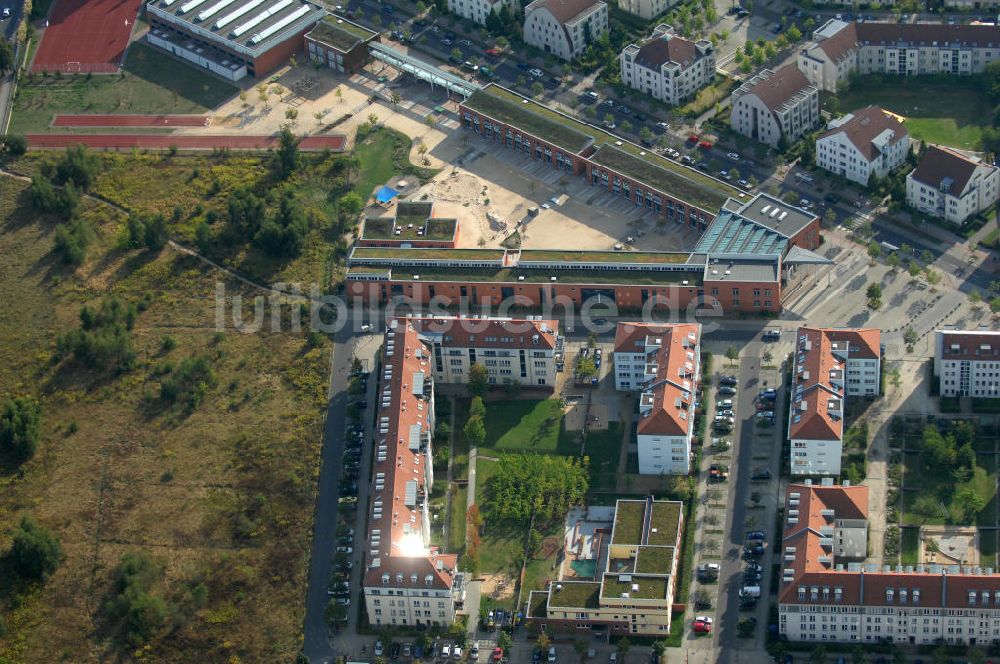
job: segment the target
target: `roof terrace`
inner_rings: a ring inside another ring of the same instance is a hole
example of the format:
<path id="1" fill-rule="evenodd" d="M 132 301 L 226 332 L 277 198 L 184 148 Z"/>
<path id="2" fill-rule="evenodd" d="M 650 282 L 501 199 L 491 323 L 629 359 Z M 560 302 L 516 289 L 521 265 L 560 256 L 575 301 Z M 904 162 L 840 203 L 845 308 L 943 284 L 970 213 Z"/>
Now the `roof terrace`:
<path id="1" fill-rule="evenodd" d="M 411 240 L 429 240 L 446 241 L 454 238 L 457 223 L 456 219 L 436 218 L 428 218 L 415 215 L 409 216 L 367 218 L 364 223 L 361 238 L 369 240 L 391 239 L 404 241 Z"/>

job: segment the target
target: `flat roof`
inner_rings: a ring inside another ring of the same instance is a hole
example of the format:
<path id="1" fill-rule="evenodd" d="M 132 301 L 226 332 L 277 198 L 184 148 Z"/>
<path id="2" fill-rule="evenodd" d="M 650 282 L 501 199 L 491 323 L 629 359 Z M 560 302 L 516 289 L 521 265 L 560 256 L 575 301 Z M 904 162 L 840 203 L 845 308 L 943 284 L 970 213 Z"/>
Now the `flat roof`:
<path id="1" fill-rule="evenodd" d="M 636 573 L 657 574 L 668 574 L 671 572 L 675 550 L 674 546 L 640 546 L 637 552 L 635 566 Z"/>
<path id="2" fill-rule="evenodd" d="M 457 220 L 448 218 L 404 217 L 398 216 L 394 218 L 389 217 L 367 218 L 363 225 L 361 239 L 388 239 L 400 241 L 415 240 L 450 240 L 454 238 Z M 394 233 L 398 224 L 400 234 Z"/>
<path id="3" fill-rule="evenodd" d="M 688 168 L 650 152 L 645 152 L 622 141 L 622 146 L 614 145 L 603 145 L 590 157 L 591 161 L 655 188 L 663 193 L 697 206 L 703 210 L 714 211 L 721 207 L 731 195 L 738 195 L 737 190 L 722 182 L 706 176 L 693 169 Z"/>
<path id="4" fill-rule="evenodd" d="M 449 260 L 476 260 L 501 262 L 505 252 L 501 249 L 485 249 L 415 248 L 373 247 L 356 247 L 351 254 L 351 259 L 396 259 L 444 261 Z"/>
<path id="5" fill-rule="evenodd" d="M 414 274 L 424 281 L 470 282 L 555 283 L 606 285 L 640 285 L 661 286 L 678 284 L 685 280 L 689 282 L 688 286 L 694 288 L 699 287 L 703 279 L 703 266 L 691 272 L 684 271 L 602 270 L 540 269 L 524 269 L 504 268 L 495 270 L 466 267 L 455 268 L 419 267 L 392 267 L 392 281 L 412 281 Z M 556 277 L 556 282 L 552 281 L 551 277 Z"/>
<path id="6" fill-rule="evenodd" d="M 617 504 L 614 523 L 612 544 L 639 544 L 641 540 L 643 523 L 645 512 L 645 501 L 637 500 L 619 500 Z"/>
<path id="7" fill-rule="evenodd" d="M 469 108 L 505 123 L 518 127 L 535 136 L 565 149 L 576 155 L 595 140 L 594 129 L 588 125 L 496 85 L 491 84 L 473 93 L 463 104 Z"/>
<path id="8" fill-rule="evenodd" d="M 669 576 L 648 576 L 606 573 L 603 579 L 603 586 L 601 596 L 608 600 L 622 599 L 622 595 L 628 593 L 629 599 L 666 600 Z"/>
<path id="9" fill-rule="evenodd" d="M 153 0 L 147 4 L 147 11 L 168 23 L 191 34 L 225 46 L 247 55 L 258 55 L 323 18 L 327 12 L 320 5 L 304 0 Z"/>
<path id="10" fill-rule="evenodd" d="M 339 16 L 326 15 L 307 35 L 310 39 L 321 42 L 341 51 L 346 52 L 377 35 L 375 31 L 370 30 Z"/>
<path id="11" fill-rule="evenodd" d="M 564 582 L 553 582 L 549 598 L 549 607 L 582 608 L 598 608 L 601 591 L 601 583 L 595 582 L 581 582 L 568 581 Z"/>
<path id="12" fill-rule="evenodd" d="M 764 258 L 756 259 L 738 257 L 731 259 L 719 258 L 717 264 L 714 257 L 708 267 L 704 276 L 705 281 L 714 283 L 729 281 L 776 282 L 778 278 L 778 265 L 777 256 L 771 259 Z"/>
<path id="13" fill-rule="evenodd" d="M 653 501 L 652 516 L 650 522 L 651 531 L 648 540 L 649 545 L 668 545 L 672 546 L 676 544 L 677 534 L 680 527 L 681 509 L 682 503 L 674 501 Z"/>
<path id="14" fill-rule="evenodd" d="M 540 250 L 521 250 L 519 264 L 525 261 L 542 262 L 611 263 L 678 264 L 687 262 L 689 253 L 669 252 L 607 251 Z"/>
<path id="15" fill-rule="evenodd" d="M 766 193 L 759 193 L 736 211 L 743 217 L 785 236 L 791 238 L 810 224 L 818 216 L 800 207 L 791 205 Z"/>

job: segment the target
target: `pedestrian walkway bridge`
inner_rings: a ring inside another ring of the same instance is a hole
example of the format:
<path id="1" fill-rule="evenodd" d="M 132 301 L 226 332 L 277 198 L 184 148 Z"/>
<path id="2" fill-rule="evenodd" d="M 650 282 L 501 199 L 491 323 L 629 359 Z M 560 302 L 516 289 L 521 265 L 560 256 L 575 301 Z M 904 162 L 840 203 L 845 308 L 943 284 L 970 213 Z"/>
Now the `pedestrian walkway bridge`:
<path id="1" fill-rule="evenodd" d="M 396 50 L 385 44 L 377 42 L 370 42 L 369 47 L 370 56 L 400 71 L 410 74 L 419 79 L 430 83 L 433 88 L 437 86 L 446 88 L 450 92 L 457 93 L 467 97 L 482 87 L 478 83 L 466 80 L 459 76 L 443 70 L 432 64 Z"/>

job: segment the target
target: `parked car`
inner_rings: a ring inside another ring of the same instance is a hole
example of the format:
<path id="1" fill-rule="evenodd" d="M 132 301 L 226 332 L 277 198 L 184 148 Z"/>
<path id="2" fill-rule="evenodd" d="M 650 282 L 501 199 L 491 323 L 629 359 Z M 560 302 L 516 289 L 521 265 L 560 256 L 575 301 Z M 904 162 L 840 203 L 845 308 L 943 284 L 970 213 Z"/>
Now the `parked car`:
<path id="1" fill-rule="evenodd" d="M 741 158 L 739 154 L 734 152 L 730 152 L 726 154 L 728 158 L 734 161 L 740 161 Z"/>
<path id="2" fill-rule="evenodd" d="M 713 563 L 699 565 L 697 569 L 699 580 L 708 580 L 713 581 L 717 579 L 720 572 L 720 565 Z"/>
<path id="3" fill-rule="evenodd" d="M 764 469 L 765 470 L 755 471 L 751 476 L 751 481 L 766 481 L 771 479 L 771 474 L 770 470 Z"/>
<path id="4" fill-rule="evenodd" d="M 375 656 L 382 656 L 384 653 L 384 646 L 380 640 L 376 641 L 374 651 Z"/>
<path id="5" fill-rule="evenodd" d="M 599 101 L 600 97 L 596 91 L 587 91 L 584 93 L 584 97 L 594 102 Z"/>
<path id="6" fill-rule="evenodd" d="M 738 378 L 734 375 L 724 375 L 719 378 L 719 384 L 726 386 L 736 386 L 738 383 Z"/>
<path id="7" fill-rule="evenodd" d="M 733 405 L 733 401 L 730 399 L 723 399 L 716 402 L 716 408 L 722 410 L 732 409 Z"/>
<path id="8" fill-rule="evenodd" d="M 535 78 L 540 78 L 543 76 L 543 72 L 537 68 L 530 68 L 528 71 L 529 75 Z"/>
<path id="9" fill-rule="evenodd" d="M 442 649 L 441 654 L 442 658 L 448 659 L 451 655 L 451 644 L 445 644 Z"/>
<path id="10" fill-rule="evenodd" d="M 718 388 L 717 394 L 721 396 L 734 396 L 737 392 L 735 388 L 728 386 L 723 386 Z"/>
<path id="11" fill-rule="evenodd" d="M 762 336 L 763 340 L 768 341 L 775 341 L 780 340 L 781 331 L 777 329 L 768 329 L 763 332 Z"/>
<path id="12" fill-rule="evenodd" d="M 697 616 L 694 621 L 693 625 L 695 633 L 700 633 L 707 634 L 711 632 L 712 620 L 709 616 Z"/>

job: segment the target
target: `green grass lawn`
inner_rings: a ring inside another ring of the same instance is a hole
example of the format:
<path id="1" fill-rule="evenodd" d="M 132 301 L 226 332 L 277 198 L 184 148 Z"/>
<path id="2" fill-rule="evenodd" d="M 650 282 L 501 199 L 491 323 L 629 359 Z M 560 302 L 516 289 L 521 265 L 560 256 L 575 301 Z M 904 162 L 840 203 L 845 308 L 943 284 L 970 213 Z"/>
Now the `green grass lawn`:
<path id="1" fill-rule="evenodd" d="M 901 564 L 906 565 L 917 565 L 919 561 L 919 528 L 905 528 L 901 530 Z"/>
<path id="2" fill-rule="evenodd" d="M 980 528 L 979 534 L 980 562 L 980 566 L 987 567 L 997 568 L 997 531 L 992 529 L 985 530 Z"/>
<path id="3" fill-rule="evenodd" d="M 992 106 L 985 91 L 978 88 L 970 81 L 947 81 L 936 77 L 925 83 L 914 77 L 900 77 L 895 79 L 882 78 L 857 81 L 849 91 L 839 95 L 839 112 L 843 113 L 874 104 L 906 117 L 905 125 L 913 138 L 960 148 L 974 149 L 979 147 L 983 129 L 989 126 L 992 115 Z M 829 110 L 831 96 L 823 94 L 824 105 Z"/>
<path id="4" fill-rule="evenodd" d="M 543 400 L 512 400 L 487 403 L 485 423 L 486 429 L 486 437 L 482 447 L 495 453 L 504 452 L 522 452 L 565 453 L 560 448 L 563 412 L 559 400 L 553 399 Z M 565 442 L 563 448 L 570 447 Z"/>
<path id="5" fill-rule="evenodd" d="M 585 455 L 589 458 L 590 480 L 590 491 L 614 491 L 623 437 L 620 424 L 616 422 L 610 422 L 607 431 L 594 431 L 588 433 L 584 451 Z"/>
<path id="6" fill-rule="evenodd" d="M 359 165 L 359 176 L 355 186 L 355 191 L 366 201 L 372 194 L 373 189 L 389 180 L 396 172 L 394 165 L 393 152 L 396 137 L 390 132 L 375 132 L 367 137 L 355 147 L 355 152 Z"/>
<path id="7" fill-rule="evenodd" d="M 461 554 L 465 549 L 466 523 L 467 488 L 463 486 L 454 485 L 452 488 L 449 534 L 449 542 L 448 551 Z"/>
<path id="8" fill-rule="evenodd" d="M 124 75 L 26 76 L 21 79 L 14 102 L 10 133 L 34 133 L 50 131 L 52 118 L 56 113 L 203 113 L 215 108 L 239 92 L 235 86 L 180 62 L 145 45 L 137 43 L 130 47 L 124 69 Z"/>
<path id="9" fill-rule="evenodd" d="M 948 474 L 937 474 L 924 468 L 920 455 L 915 453 L 904 454 L 904 484 L 902 525 L 947 524 L 963 524 L 963 511 L 955 497 L 969 487 L 984 501 L 985 505 L 975 516 L 976 525 L 993 527 L 995 523 L 997 506 L 996 485 L 996 462 L 992 455 L 977 454 L 977 465 L 973 474 L 967 481 L 955 482 Z M 933 515 L 915 514 L 913 510 L 915 502 L 923 495 L 931 495 L 939 501 L 941 506 L 940 513 Z"/>

